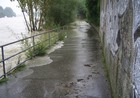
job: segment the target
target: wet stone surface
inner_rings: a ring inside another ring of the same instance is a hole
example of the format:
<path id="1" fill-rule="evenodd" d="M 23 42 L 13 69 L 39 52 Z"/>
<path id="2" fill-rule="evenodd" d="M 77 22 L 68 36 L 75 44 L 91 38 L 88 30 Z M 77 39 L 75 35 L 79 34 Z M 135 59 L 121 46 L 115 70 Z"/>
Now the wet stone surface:
<path id="1" fill-rule="evenodd" d="M 66 39 L 63 47 L 49 54 L 50 59 L 54 61 L 49 64 L 42 66 L 30 67 L 32 68 L 28 69 L 34 71 L 31 74 L 24 77 L 20 77 L 20 75 L 15 78 L 13 78 L 9 81 L 6 83 L 2 85 L 0 85 L 0 98 L 111 98 L 110 95 L 109 89 L 104 73 L 102 61 L 101 57 L 101 50 L 99 45 L 97 33 L 94 32 L 87 23 L 83 22 L 77 22 L 77 25 L 74 30 L 70 31 L 68 38 Z M 25 73 L 26 75 L 26 70 Z"/>

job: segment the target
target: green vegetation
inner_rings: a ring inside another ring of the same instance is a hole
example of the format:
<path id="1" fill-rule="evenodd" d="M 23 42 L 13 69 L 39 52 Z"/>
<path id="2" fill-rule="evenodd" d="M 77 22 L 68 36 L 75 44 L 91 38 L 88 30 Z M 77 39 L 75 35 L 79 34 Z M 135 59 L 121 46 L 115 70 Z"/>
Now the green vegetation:
<path id="1" fill-rule="evenodd" d="M 26 22 L 27 27 L 29 31 L 34 31 L 49 28 L 45 26 L 50 26 L 57 25 L 62 26 L 72 22 L 78 17 L 78 18 L 82 19 L 87 17 L 89 22 L 93 23 L 97 26 L 99 26 L 100 16 L 100 0 L 17 0 L 22 11 L 24 16 L 24 18 Z M 29 17 L 29 19 L 25 19 L 28 17 L 25 17 L 25 14 L 26 12 Z M 26 21 L 29 20 L 29 23 Z M 14 1 L 16 0 L 12 0 L 10 1 Z"/>
<path id="2" fill-rule="evenodd" d="M 100 0 L 86 0 L 87 14 L 88 21 L 92 23 L 97 26 L 101 25 L 100 24 Z"/>
<path id="3" fill-rule="evenodd" d="M 77 18 L 80 19 L 85 19 L 86 17 L 86 13 L 87 11 L 85 3 L 86 3 L 86 0 L 78 0 L 77 9 Z"/>
<path id="4" fill-rule="evenodd" d="M 6 78 L 2 78 L 0 81 L 0 85 L 8 81 L 10 79 Z"/>
<path id="5" fill-rule="evenodd" d="M 33 33 L 32 31 L 48 30 L 56 28 L 62 26 L 66 25 L 72 22 L 78 17 L 82 18 L 86 16 L 86 11 L 85 0 L 17 0 L 18 4 L 19 2 L 19 6 L 21 9 L 29 32 L 30 31 Z M 66 32 L 60 31 L 62 32 L 56 31 L 51 33 L 49 34 L 51 35 L 47 34 L 34 39 L 36 41 L 28 40 L 29 39 L 22 41 L 22 49 L 24 50 L 29 48 L 30 49 L 25 52 L 26 57 L 31 59 L 36 56 L 42 56 L 46 54 L 47 52 L 47 48 L 52 45 L 56 43 L 56 41 L 60 41 L 64 40 L 65 36 L 66 36 Z M 24 14 L 26 14 L 30 17 L 25 17 L 27 16 Z M 10 1 L 14 1 L 16 0 L 12 0 Z M 24 36 L 23 38 L 25 38 Z M 32 47 L 31 49 L 30 47 Z M 27 19 L 28 18 L 30 19 Z M 28 20 L 30 21 L 27 21 Z M 57 37 L 54 37 L 55 36 Z"/>
<path id="6" fill-rule="evenodd" d="M 47 44 L 46 42 L 41 41 L 36 43 L 38 44 L 34 47 L 33 51 L 32 51 L 35 56 L 44 56 L 46 54 Z"/>
<path id="7" fill-rule="evenodd" d="M 59 41 L 63 41 L 65 38 L 67 34 L 66 33 L 68 32 L 60 32 L 58 38 Z"/>
<path id="8" fill-rule="evenodd" d="M 41 37 L 35 42 L 35 46 L 33 48 L 32 45 L 33 45 L 33 42 L 31 42 L 27 39 L 23 41 L 22 41 L 22 45 L 24 46 L 22 48 L 23 50 L 28 49 L 25 54 L 27 58 L 31 58 L 32 59 L 33 57 L 35 57 L 35 56 L 42 56 L 46 54 L 46 49 L 47 49 L 47 42 L 44 41 L 42 40 L 45 40 L 45 39 L 42 39 L 42 37 Z M 32 48 L 30 48 L 31 46 Z M 29 47 L 30 49 L 28 49 Z M 44 37 L 45 38 L 45 37 Z"/>
<path id="9" fill-rule="evenodd" d="M 87 15 L 89 20 L 90 21 L 94 23 L 99 24 L 99 1 L 95 0 L 17 0 L 21 9 L 29 32 L 30 30 L 32 34 L 33 32 L 31 31 L 38 31 L 46 29 L 49 30 L 58 27 L 66 25 L 72 22 L 77 18 L 84 19 L 86 16 L 87 11 L 88 13 Z M 54 31 L 56 32 L 49 33 L 43 36 L 41 36 L 37 38 L 35 38 L 35 41 L 29 40 L 28 39 L 23 41 L 22 42 L 23 47 L 22 48 L 23 50 L 28 49 L 25 53 L 26 57 L 31 59 L 36 56 L 42 56 L 46 54 L 47 52 L 47 48 L 48 48 L 54 44 L 59 40 L 60 41 L 64 40 L 67 33 L 64 31 Z M 19 71 L 22 71 L 25 67 L 26 65 L 24 64 L 22 65 L 17 67 L 12 73 L 14 74 Z M 13 11 L 9 8 L 5 8 L 5 9 L 7 12 L 6 14 L 9 18 L 8 13 L 9 13 Z M 7 80 L 8 79 L 2 79 L 0 82 L 0 83 Z M 1 10 L 0 13 L 0 15 L 4 16 L 3 15 L 5 14 L 1 14 Z M 24 14 L 26 14 L 30 17 L 25 17 L 27 16 Z M 0 9 L 4 10 L 3 9 L 1 6 Z M 16 0 L 12 0 L 10 1 L 14 1 Z"/>
<path id="10" fill-rule="evenodd" d="M 47 11 L 45 21 L 46 19 L 46 24 L 54 23 L 54 24 L 62 26 L 72 22 L 72 20 L 73 22 L 76 16 L 76 9 L 77 1 L 75 0 L 51 0 L 49 1 L 48 2 L 48 9 Z"/>
<path id="11" fill-rule="evenodd" d="M 36 56 L 43 56 L 47 53 L 47 49 L 58 41 L 60 41 L 64 40 L 64 39 L 66 35 L 66 31 L 65 33 L 62 29 L 62 31 L 56 31 L 58 32 L 54 31 L 56 32 L 47 33 L 43 35 L 38 37 L 38 38 L 35 39 L 34 43 L 34 47 L 31 46 L 33 45 L 33 42 L 27 39 L 23 41 L 22 42 L 22 50 L 23 50 L 27 49 L 29 50 L 25 51 L 27 52 L 25 54 L 27 58 L 31 58 L 31 59 Z M 33 48 L 31 48 L 29 47 L 32 47 Z M 28 49 L 28 48 L 30 48 L 30 49 Z"/>
<path id="12" fill-rule="evenodd" d="M 15 70 L 11 71 L 13 72 L 9 74 L 16 74 L 18 72 L 22 71 L 26 68 L 26 64 L 22 64 L 22 65 L 17 66 Z"/>
<path id="13" fill-rule="evenodd" d="M 61 25 L 59 26 L 65 25 L 73 21 L 74 21 L 74 20 L 76 16 L 76 7 L 78 2 L 76 1 L 78 0 L 17 0 L 23 13 L 25 21 L 26 21 L 26 25 L 29 31 L 34 31 L 44 29 L 46 29 L 46 25 L 47 26 L 51 24 L 56 25 Z M 25 14 L 26 12 L 29 17 L 29 23 L 28 23 L 26 18 L 28 17 L 25 17 Z M 10 1 L 14 1 L 16 0 L 12 0 Z"/>

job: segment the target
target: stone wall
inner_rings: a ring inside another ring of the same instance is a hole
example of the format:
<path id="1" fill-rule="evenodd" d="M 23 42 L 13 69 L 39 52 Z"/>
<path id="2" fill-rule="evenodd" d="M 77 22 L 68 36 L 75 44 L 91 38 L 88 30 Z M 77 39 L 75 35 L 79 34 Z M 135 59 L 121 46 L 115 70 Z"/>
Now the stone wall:
<path id="1" fill-rule="evenodd" d="M 101 7 L 100 26 L 100 33 L 101 41 L 103 45 L 105 60 L 106 58 L 106 66 L 108 70 L 111 85 L 112 89 L 112 93 L 114 97 L 115 98 L 140 98 L 140 97 L 137 96 L 140 94 L 140 0 L 101 0 Z"/>

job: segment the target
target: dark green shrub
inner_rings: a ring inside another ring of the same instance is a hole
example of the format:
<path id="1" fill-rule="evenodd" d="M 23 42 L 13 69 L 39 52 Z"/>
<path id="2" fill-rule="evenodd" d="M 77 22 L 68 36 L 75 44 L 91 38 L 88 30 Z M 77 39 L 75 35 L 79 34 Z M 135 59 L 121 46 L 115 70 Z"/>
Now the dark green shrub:
<path id="1" fill-rule="evenodd" d="M 63 41 L 64 40 L 66 36 L 66 32 L 60 32 L 58 38 L 59 36 L 59 41 Z"/>
<path id="2" fill-rule="evenodd" d="M 74 21 L 74 20 L 76 16 L 76 9 L 77 1 L 75 0 L 52 0 L 48 2 L 48 10 L 46 16 L 47 14 L 45 21 L 46 19 L 46 24 L 50 24 L 53 23 L 58 25 L 59 24 L 61 26 L 69 23 L 73 21 Z"/>
<path id="3" fill-rule="evenodd" d="M 97 26 L 99 26 L 100 22 L 100 0 L 86 0 L 87 14 L 88 21 L 91 22 Z"/>
<path id="4" fill-rule="evenodd" d="M 35 56 L 44 56 L 46 53 L 47 46 L 46 42 L 40 42 L 36 43 L 39 44 L 35 46 L 33 50 L 35 50 L 33 52 Z"/>

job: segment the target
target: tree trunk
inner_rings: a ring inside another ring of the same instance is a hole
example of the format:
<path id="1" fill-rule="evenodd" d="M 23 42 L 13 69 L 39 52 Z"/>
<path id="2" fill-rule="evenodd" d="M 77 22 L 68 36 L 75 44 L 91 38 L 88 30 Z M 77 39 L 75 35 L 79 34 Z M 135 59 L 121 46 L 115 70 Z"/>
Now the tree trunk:
<path id="1" fill-rule="evenodd" d="M 20 3 L 19 0 L 17 0 L 18 3 L 22 11 L 22 13 L 24 17 L 24 18 L 28 31 L 30 31 L 30 29 L 25 15 L 24 10 L 24 9 Z"/>

